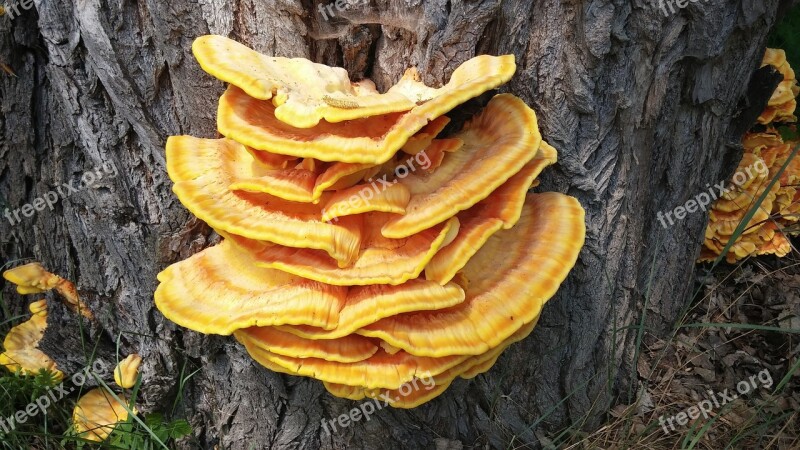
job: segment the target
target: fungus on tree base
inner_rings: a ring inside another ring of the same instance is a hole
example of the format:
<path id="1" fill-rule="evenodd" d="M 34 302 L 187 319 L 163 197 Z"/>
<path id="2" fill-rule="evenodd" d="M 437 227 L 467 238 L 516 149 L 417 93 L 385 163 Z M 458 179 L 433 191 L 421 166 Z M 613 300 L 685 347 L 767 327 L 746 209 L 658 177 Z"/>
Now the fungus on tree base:
<path id="1" fill-rule="evenodd" d="M 0 354 L 0 365 L 13 372 L 19 371 L 22 375 L 36 375 L 42 370 L 50 372 L 56 380 L 61 380 L 64 375 L 47 355 L 38 348 L 38 343 L 42 338 L 47 325 L 47 307 L 46 300 L 39 300 L 32 303 L 29 307 L 31 314 L 30 319 L 11 328 L 3 342 L 4 352 Z"/>
<path id="2" fill-rule="evenodd" d="M 726 255 L 726 262 L 733 263 L 752 255 L 766 255 L 771 254 L 781 257 L 788 255 L 792 247 L 787 236 L 799 233 L 791 228 L 798 220 L 797 210 L 800 206 L 800 198 L 797 194 L 797 185 L 800 180 L 800 158 L 791 160 L 777 182 L 766 192 L 770 181 L 777 177 L 780 169 L 787 161 L 798 142 L 785 142 L 774 128 L 764 132 L 748 133 L 743 139 L 745 151 L 736 173 L 746 173 L 748 168 L 761 167 L 769 170 L 759 171 L 739 186 L 734 185 L 732 190 L 716 201 L 709 212 L 709 223 L 706 230 L 704 244 L 698 262 L 714 261 L 722 251 L 745 216 L 753 207 L 762 194 L 766 193 L 764 199 Z"/>
<path id="3" fill-rule="evenodd" d="M 3 273 L 3 277 L 8 281 L 16 285 L 18 293 L 22 295 L 42 293 L 51 290 L 55 290 L 61 297 L 68 308 L 74 312 L 79 313 L 88 319 L 93 320 L 93 316 L 90 310 L 81 300 L 73 283 L 59 276 L 48 272 L 39 262 L 34 262 L 8 270 Z"/>
<path id="4" fill-rule="evenodd" d="M 768 48 L 765 53 L 762 63 L 762 67 L 768 65 L 774 66 L 784 77 L 772 95 L 766 108 L 758 118 L 758 123 L 766 125 L 775 122 L 795 122 L 798 120 L 794 114 L 797 105 L 796 98 L 800 92 L 800 88 L 794 71 L 791 67 L 786 57 L 785 51 L 781 49 L 774 49 Z"/>
<path id="5" fill-rule="evenodd" d="M 137 354 L 131 354 L 121 361 L 118 364 L 114 371 L 114 379 L 116 384 L 122 388 L 129 389 L 134 387 L 138 378 L 140 366 L 143 358 Z"/>
<path id="6" fill-rule="evenodd" d="M 155 296 L 156 305 L 172 322 L 205 333 L 233 335 L 257 362 L 276 372 L 313 377 L 322 381 L 333 394 L 355 399 L 389 394 L 395 407 L 414 407 L 440 394 L 457 377 L 469 378 L 489 369 L 506 347 L 531 333 L 544 303 L 552 297 L 577 260 L 585 235 L 584 212 L 575 199 L 558 193 L 526 194 L 541 171 L 557 160 L 556 150 L 541 139 L 534 112 L 513 94 L 498 94 L 455 135 L 440 136 L 449 119 L 443 115 L 464 102 L 506 82 L 514 73 L 514 56 L 477 56 L 455 70 L 448 84 L 436 90 L 421 84 L 414 70 L 381 95 L 368 80 L 352 84 L 343 71 L 300 60 L 268 57 L 216 35 L 198 39 L 193 51 L 209 73 L 231 83 L 218 104 L 218 127 L 226 138 L 214 140 L 181 136 L 168 139 L 167 168 L 179 201 L 223 236 L 223 241 L 163 270 Z M 422 376 L 430 377 L 429 389 L 407 389 L 407 383 L 419 383 Z"/>
<path id="7" fill-rule="evenodd" d="M 362 244 L 357 257 L 351 266 L 341 267 L 323 252 L 272 245 L 260 245 L 256 242 L 232 236 L 229 240 L 254 256 L 256 266 L 276 269 L 309 279 L 337 286 L 353 286 L 383 284 L 401 284 L 418 276 L 437 252 L 449 242 L 458 232 L 459 226 L 458 219 L 453 217 L 444 222 L 405 238 L 399 239 L 388 239 L 381 234 L 381 226 L 389 220 L 387 213 L 368 213 L 363 220 L 363 228 L 365 235 L 361 240 Z"/>
<path id="8" fill-rule="evenodd" d="M 91 441 L 102 442 L 111 434 L 118 423 L 126 421 L 128 417 L 128 411 L 124 405 L 118 401 L 103 388 L 94 388 L 79 398 L 73 412 L 73 426 L 76 432 L 81 438 Z M 120 400 L 126 401 L 125 397 L 119 395 Z"/>

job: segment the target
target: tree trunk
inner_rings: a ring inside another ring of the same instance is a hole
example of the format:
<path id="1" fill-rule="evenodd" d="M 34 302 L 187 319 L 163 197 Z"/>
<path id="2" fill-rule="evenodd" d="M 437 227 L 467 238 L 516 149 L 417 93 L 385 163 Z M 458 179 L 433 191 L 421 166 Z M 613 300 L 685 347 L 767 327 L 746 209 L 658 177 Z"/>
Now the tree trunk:
<path id="1" fill-rule="evenodd" d="M 82 331 L 104 359 L 113 360 L 117 342 L 123 355 L 136 351 L 144 357 L 141 411 L 166 410 L 180 394 L 177 412 L 193 423 L 193 438 L 181 444 L 186 448 L 434 448 L 540 446 L 545 435 L 566 426 L 596 428 L 613 402 L 628 401 L 638 384 L 634 352 L 640 319 L 649 333 L 664 334 L 691 294 L 693 271 L 707 217 L 697 212 L 665 229 L 655 217 L 658 211 L 669 211 L 731 174 L 741 155 L 740 138 L 770 94 L 766 89 L 747 89 L 779 12 L 790 0 L 690 2 L 686 8 L 637 0 L 452 0 L 358 1 L 324 21 L 315 2 L 291 0 L 50 1 L 36 0 L 35 7 L 12 20 L 0 16 L 0 58 L 17 76 L 0 73 L 0 199 L 11 212 L 67 182 L 79 189 L 65 192 L 53 206 L 14 223 L 0 216 L 1 259 L 34 258 L 53 272 L 74 281 L 97 319 Z M 544 138 L 559 150 L 559 163 L 544 172 L 542 188 L 575 195 L 587 210 L 587 240 L 578 263 L 556 296 L 548 302 L 533 335 L 506 351 L 491 371 L 470 381 L 458 380 L 436 400 L 414 410 L 383 410 L 340 431 L 326 435 L 319 423 L 350 410 L 356 403 L 329 396 L 319 381 L 275 374 L 257 365 L 233 339 L 200 335 L 169 323 L 153 306 L 157 272 L 205 247 L 214 239 L 210 229 L 187 212 L 173 194 L 165 168 L 164 145 L 168 135 L 216 136 L 215 111 L 224 84 L 203 73 L 189 51 L 195 37 L 210 33 L 227 35 L 269 55 L 306 58 L 347 68 L 352 78 L 371 77 L 381 89 L 390 86 L 408 66 L 416 65 L 427 84 L 442 84 L 459 64 L 477 54 L 516 54 L 518 73 L 503 89 L 521 97 L 536 110 Z M 68 374 L 85 364 L 76 317 L 51 302 L 51 320 L 42 346 Z M 3 297 L 20 312 L 25 303 L 7 285 Z M 101 176 L 88 187 L 80 186 L 88 171 Z M 117 175 L 99 170 L 105 164 L 117 168 Z M 179 393 L 178 383 L 196 370 Z"/>

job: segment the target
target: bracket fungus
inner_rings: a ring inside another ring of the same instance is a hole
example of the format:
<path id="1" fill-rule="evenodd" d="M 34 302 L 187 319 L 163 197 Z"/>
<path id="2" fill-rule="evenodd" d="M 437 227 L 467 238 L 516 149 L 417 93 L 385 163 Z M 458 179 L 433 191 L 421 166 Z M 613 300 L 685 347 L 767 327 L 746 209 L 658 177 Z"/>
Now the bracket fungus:
<path id="1" fill-rule="evenodd" d="M 160 274 L 154 302 L 167 319 L 202 333 L 234 335 L 256 361 L 272 371 L 316 378 L 334 395 L 354 399 L 390 394 L 393 407 L 414 407 L 440 395 L 456 377 L 470 378 L 490 369 L 505 348 L 530 334 L 546 301 L 553 296 L 577 260 L 585 238 L 584 210 L 574 198 L 558 193 L 529 194 L 543 168 L 556 162 L 557 151 L 541 139 L 534 111 L 513 94 L 497 94 L 457 132 L 442 136 L 450 110 L 508 81 L 515 72 L 514 56 L 476 56 L 455 69 L 448 83 L 439 88 L 424 86 L 413 69 L 383 94 L 368 80 L 351 82 L 343 70 L 297 59 L 268 57 L 218 35 L 198 38 L 192 50 L 205 71 L 230 84 L 219 102 L 217 121 L 222 140 L 174 136 L 167 142 L 167 168 L 179 201 L 223 236 L 223 241 L 165 269 Z M 418 383 L 423 376 L 434 380 L 421 389 L 406 390 L 407 383 Z"/>
<path id="2" fill-rule="evenodd" d="M 777 176 L 780 169 L 787 161 L 796 143 L 784 143 L 779 133 L 774 128 L 762 133 L 748 133 L 743 140 L 745 151 L 729 191 L 721 196 L 712 206 L 709 213 L 709 223 L 706 229 L 704 245 L 699 258 L 700 262 L 714 261 L 732 238 L 736 229 L 763 194 L 764 198 L 726 255 L 726 262 L 733 263 L 752 255 L 772 254 L 781 257 L 789 253 L 792 247 L 787 235 L 796 234 L 790 227 L 800 219 L 796 212 L 800 201 L 796 187 L 800 179 L 800 160 L 791 160 L 779 180 L 770 187 L 770 181 Z M 768 170 L 755 171 L 753 167 L 761 167 Z"/>
<path id="3" fill-rule="evenodd" d="M 143 358 L 137 354 L 129 354 L 126 358 L 119 362 L 114 371 L 114 379 L 116 384 L 122 388 L 129 389 L 134 387 L 138 378 L 140 366 Z"/>
<path id="4" fill-rule="evenodd" d="M 781 257 L 786 256 L 793 248 L 788 236 L 800 234 L 797 225 L 800 220 L 800 159 L 791 155 L 799 141 L 785 141 L 776 127 L 795 122 L 796 98 L 800 92 L 794 72 L 786 59 L 785 51 L 778 49 L 767 49 L 762 65 L 773 65 L 784 75 L 784 79 L 775 90 L 766 108 L 758 120 L 759 124 L 767 125 L 766 129 L 753 130 L 744 135 L 742 141 L 744 152 L 729 190 L 716 200 L 709 213 L 709 223 L 706 229 L 704 244 L 697 262 L 714 261 L 730 242 L 737 228 L 762 196 L 763 200 L 730 248 L 725 258 L 729 264 L 750 256 L 771 254 Z M 776 182 L 770 185 L 777 178 Z"/>
<path id="5" fill-rule="evenodd" d="M 102 442 L 111 434 L 118 423 L 126 421 L 128 417 L 128 411 L 125 405 L 121 403 L 103 388 L 94 388 L 79 398 L 73 411 L 73 425 L 76 433 L 83 439 L 96 442 Z M 125 397 L 119 396 L 121 400 L 126 401 Z"/>
<path id="6" fill-rule="evenodd" d="M 79 313 L 88 319 L 92 320 L 93 316 L 90 310 L 82 301 L 79 297 L 76 287 L 73 283 L 59 276 L 48 272 L 39 262 L 34 262 L 8 270 L 3 273 L 3 277 L 10 282 L 17 285 L 17 292 L 22 295 L 42 293 L 51 290 L 55 290 L 61 297 L 64 301 L 66 306 L 74 312 Z"/>
<path id="7" fill-rule="evenodd" d="M 43 370 L 52 373 L 55 379 L 59 380 L 63 379 L 63 374 L 48 356 L 38 348 L 38 343 L 42 338 L 47 325 L 47 307 L 46 300 L 39 300 L 32 303 L 28 308 L 32 314 L 29 320 L 12 327 L 4 339 L 3 346 L 5 350 L 0 356 L 0 365 L 11 371 L 18 371 L 24 375 L 34 375 Z"/>
<path id="8" fill-rule="evenodd" d="M 800 88 L 794 71 L 787 60 L 785 51 L 781 49 L 774 49 L 768 48 L 765 53 L 762 63 L 762 67 L 768 65 L 774 66 L 784 77 L 772 95 L 767 106 L 758 119 L 758 123 L 766 125 L 775 122 L 796 122 L 797 118 L 794 114 L 797 104 L 796 98 L 800 92 Z"/>

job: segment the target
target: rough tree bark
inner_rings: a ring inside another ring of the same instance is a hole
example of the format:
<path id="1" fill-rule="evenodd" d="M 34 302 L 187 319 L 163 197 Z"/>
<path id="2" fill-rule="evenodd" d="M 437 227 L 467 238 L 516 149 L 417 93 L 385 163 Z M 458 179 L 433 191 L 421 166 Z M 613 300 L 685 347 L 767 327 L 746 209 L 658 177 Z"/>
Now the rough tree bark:
<path id="1" fill-rule="evenodd" d="M 123 354 L 136 351 L 145 357 L 142 410 L 171 409 L 180 375 L 199 370 L 186 384 L 179 412 L 194 425 L 194 440 L 182 444 L 188 448 L 434 448 L 536 446 L 548 432 L 573 423 L 586 428 L 597 426 L 610 406 L 636 390 L 637 376 L 633 356 L 636 333 L 631 328 L 645 312 L 647 329 L 663 333 L 687 300 L 706 216 L 697 213 L 665 230 L 656 219 L 656 212 L 670 210 L 731 173 L 742 153 L 736 142 L 765 95 L 747 96 L 747 90 L 777 16 L 790 0 L 696 1 L 666 17 L 656 4 L 639 0 L 404 0 L 371 0 L 369 6 L 352 6 L 325 22 L 311 1 L 139 0 L 35 0 L 35 8 L 12 20 L 0 16 L 0 58 L 17 76 L 0 74 L 0 199 L 12 210 L 109 162 L 118 168 L 118 176 L 107 176 L 16 225 L 0 216 L 0 250 L 3 261 L 33 257 L 58 274 L 75 281 L 98 320 L 84 330 L 90 342 L 100 342 L 99 357 L 112 359 L 117 340 Z M 255 364 L 233 339 L 199 335 L 171 324 L 152 305 L 157 273 L 167 265 L 199 251 L 213 239 L 210 229 L 194 218 L 176 200 L 165 172 L 164 143 L 169 134 L 215 137 L 215 105 L 224 85 L 202 72 L 189 52 L 194 37 L 210 33 L 228 35 L 270 55 L 306 58 L 347 68 L 353 78 L 369 76 L 385 89 L 410 65 L 417 65 L 427 83 L 442 83 L 460 63 L 479 53 L 516 54 L 518 73 L 502 90 L 519 95 L 537 110 L 544 137 L 559 150 L 559 165 L 545 171 L 543 188 L 577 196 L 587 210 L 588 237 L 579 262 L 557 296 L 548 303 L 533 336 L 507 350 L 492 371 L 471 381 L 457 380 L 442 397 L 411 411 L 385 409 L 331 436 L 320 430 L 320 420 L 347 412 L 355 404 L 329 396 L 318 381 L 274 374 Z M 84 364 L 76 318 L 51 301 L 52 318 L 43 346 L 68 373 Z M 6 285 L 4 297 L 20 311 L 24 302 Z"/>

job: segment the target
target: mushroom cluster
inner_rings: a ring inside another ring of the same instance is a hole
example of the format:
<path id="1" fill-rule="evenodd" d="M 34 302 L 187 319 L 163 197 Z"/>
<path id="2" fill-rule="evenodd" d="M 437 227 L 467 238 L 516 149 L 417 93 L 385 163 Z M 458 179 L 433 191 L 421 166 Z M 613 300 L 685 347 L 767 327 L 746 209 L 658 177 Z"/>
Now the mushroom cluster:
<path id="1" fill-rule="evenodd" d="M 50 372 L 55 380 L 63 379 L 63 374 L 48 356 L 37 347 L 47 326 L 47 307 L 46 300 L 42 299 L 29 304 L 31 315 L 30 319 L 11 328 L 9 332 L 4 339 L 3 346 L 5 350 L 0 356 L 0 365 L 13 372 L 18 372 L 24 375 L 35 375 L 42 370 Z"/>
<path id="2" fill-rule="evenodd" d="M 47 291 L 54 290 L 58 293 L 66 306 L 72 311 L 78 313 L 91 320 L 93 316 L 90 310 L 81 300 L 73 283 L 55 274 L 49 272 L 37 261 L 5 271 L 3 275 L 6 280 L 16 285 L 17 292 L 22 295 L 43 293 Z"/>
<path id="3" fill-rule="evenodd" d="M 101 442 L 107 439 L 119 423 L 125 422 L 128 418 L 129 412 L 127 405 L 128 399 L 121 395 L 114 396 L 104 388 L 98 387 L 90 390 L 78 399 L 73 410 L 73 426 L 76 433 L 83 439 L 95 442 Z M 136 413 L 135 409 L 131 412 Z"/>
<path id="4" fill-rule="evenodd" d="M 89 441 L 100 442 L 106 440 L 118 425 L 128 420 L 129 413 L 139 414 L 133 405 L 128 406 L 130 400 L 123 394 L 114 394 L 108 389 L 104 387 L 98 387 L 90 390 L 79 398 L 74 408 L 72 417 L 74 430 L 81 438 Z M 139 373 L 142 357 L 137 354 L 131 354 L 118 363 L 114 370 L 114 379 L 116 384 L 123 389 L 129 389 L 134 387 L 139 379 Z"/>
<path id="5" fill-rule="evenodd" d="M 796 97 L 800 91 L 792 69 L 787 61 L 784 50 L 767 49 L 763 63 L 773 65 L 784 75 L 784 79 L 773 94 L 766 109 L 758 119 L 759 123 L 769 125 L 759 130 L 750 131 L 743 138 L 744 153 L 731 184 L 711 208 L 703 248 L 698 262 L 714 261 L 729 243 L 736 229 L 759 198 L 769 189 L 761 203 L 731 247 L 726 256 L 727 262 L 733 263 L 751 255 L 773 254 L 779 257 L 786 256 L 792 249 L 788 236 L 798 234 L 796 225 L 800 219 L 800 159 L 792 157 L 792 151 L 800 142 L 794 141 L 785 141 L 775 126 L 781 123 L 795 122 Z M 776 183 L 769 183 L 781 174 Z M 780 171 L 785 164 L 785 171 Z"/>
<path id="6" fill-rule="evenodd" d="M 320 379 L 331 394 L 352 399 L 381 396 L 397 407 L 414 407 L 442 393 L 455 377 L 469 378 L 490 369 L 504 348 L 530 334 L 544 303 L 554 294 L 576 261 L 585 236 L 584 211 L 574 198 L 557 193 L 528 194 L 541 170 L 556 161 L 556 150 L 541 139 L 534 112 L 515 95 L 498 94 L 456 134 L 441 136 L 450 119 L 444 115 L 459 105 L 507 82 L 515 72 L 514 56 L 479 56 L 462 63 L 442 88 L 427 87 L 412 68 L 384 94 L 370 80 L 351 82 L 345 71 L 305 60 L 269 57 L 221 36 L 202 36 L 194 42 L 193 53 L 205 71 L 230 85 L 219 101 L 217 120 L 221 140 L 173 135 L 166 144 L 167 169 L 181 204 L 221 234 L 223 241 L 161 271 L 154 299 L 159 310 L 174 323 L 205 334 L 234 335 L 256 361 L 274 371 Z M 433 380 L 422 389 L 407 388 L 422 379 Z"/>
<path id="7" fill-rule="evenodd" d="M 51 373 L 56 381 L 64 380 L 65 375 L 47 355 L 38 348 L 39 342 L 43 337 L 47 324 L 47 301 L 43 299 L 34 302 L 29 306 L 32 316 L 29 320 L 12 328 L 4 340 L 5 351 L 0 356 L 0 365 L 24 375 L 33 375 L 43 369 Z M 78 399 L 73 410 L 73 426 L 76 434 L 86 440 L 100 442 L 106 439 L 118 424 L 128 419 L 127 398 L 123 395 L 113 395 L 104 388 L 94 388 Z M 80 298 L 74 284 L 68 280 L 49 272 L 37 261 L 5 271 L 3 277 L 16 286 L 17 292 L 22 295 L 42 293 L 51 290 L 55 290 L 69 309 L 91 320 L 93 319 L 92 313 Z M 140 366 L 142 359 L 138 354 L 131 354 L 119 363 L 114 372 L 115 382 L 122 388 L 132 388 L 138 379 Z"/>
<path id="8" fill-rule="evenodd" d="M 775 122 L 781 122 L 785 123 L 797 121 L 797 117 L 794 115 L 797 105 L 796 97 L 800 94 L 800 88 L 794 72 L 787 59 L 784 49 L 774 49 L 768 48 L 762 61 L 761 67 L 768 65 L 774 66 L 784 77 L 772 95 L 766 108 L 758 118 L 758 123 L 765 125 Z"/>

